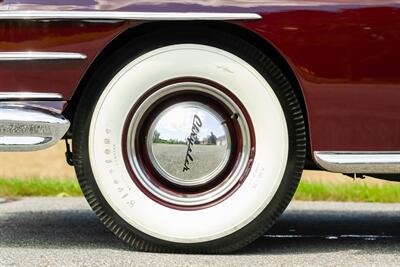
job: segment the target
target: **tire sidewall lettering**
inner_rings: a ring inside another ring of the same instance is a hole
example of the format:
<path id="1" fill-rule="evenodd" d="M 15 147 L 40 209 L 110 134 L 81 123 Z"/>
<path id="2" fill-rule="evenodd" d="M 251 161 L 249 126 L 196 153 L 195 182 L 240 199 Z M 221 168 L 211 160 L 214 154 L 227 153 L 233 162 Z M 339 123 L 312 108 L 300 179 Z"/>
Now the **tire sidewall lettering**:
<path id="1" fill-rule="evenodd" d="M 89 135 L 89 153 L 94 176 L 103 195 L 112 208 L 125 220 L 140 231 L 164 240 L 185 243 L 201 242 L 213 240 L 227 235 L 243 227 L 255 218 L 266 206 L 272 198 L 279 186 L 285 170 L 288 156 L 288 136 L 285 117 L 279 101 L 265 79 L 246 62 L 231 54 L 215 48 L 199 45 L 176 45 L 158 49 L 139 58 L 124 68 L 110 83 L 101 96 L 95 109 Z M 207 61 L 216 60 L 217 73 L 213 70 L 207 71 L 196 66 L 190 70 L 182 70 L 181 75 L 204 76 L 209 75 L 228 88 L 232 88 L 233 92 L 250 108 L 250 112 L 255 123 L 257 143 L 262 147 L 270 147 L 269 151 L 261 149 L 254 160 L 253 165 L 244 184 L 227 200 L 211 208 L 189 213 L 170 209 L 161 206 L 151 200 L 135 187 L 125 167 L 122 155 L 121 140 L 123 123 L 133 103 L 155 82 L 161 82 L 167 78 L 172 78 L 176 76 L 178 71 L 165 68 L 165 72 L 159 77 L 153 77 L 151 71 L 147 73 L 141 69 L 151 68 L 156 61 L 171 62 L 174 57 L 179 57 L 178 61 L 189 54 L 202 63 L 202 57 L 205 65 Z M 134 79 L 142 76 L 143 82 L 134 81 L 144 87 L 142 92 L 131 92 L 127 95 L 127 89 Z M 253 94 L 249 96 L 244 92 L 240 91 L 238 83 L 242 85 L 250 81 L 255 84 Z M 169 226 L 162 223 L 153 222 L 158 219 L 169 217 L 176 217 L 178 222 L 175 226 Z M 194 223 L 199 229 L 198 233 L 191 233 L 185 224 Z M 227 213 L 232 207 L 236 207 L 237 214 Z M 242 73 L 245 77 L 232 77 L 232 73 Z M 117 100 L 121 102 L 117 109 L 113 104 Z M 212 216 L 218 224 L 206 220 Z M 222 70 L 219 66 L 225 66 Z"/>

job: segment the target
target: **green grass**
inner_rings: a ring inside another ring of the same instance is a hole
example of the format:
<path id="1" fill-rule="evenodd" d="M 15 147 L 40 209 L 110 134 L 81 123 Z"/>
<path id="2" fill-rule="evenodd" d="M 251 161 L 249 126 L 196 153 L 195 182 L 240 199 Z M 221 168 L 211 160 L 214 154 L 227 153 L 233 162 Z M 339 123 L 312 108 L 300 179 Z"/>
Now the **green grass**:
<path id="1" fill-rule="evenodd" d="M 376 202 L 391 203 L 400 202 L 400 184 L 382 185 L 370 185 L 353 183 L 355 184 L 337 184 L 323 183 L 305 182 L 301 182 L 295 196 L 295 200 L 320 201 L 342 201 L 349 202 L 347 201 L 356 202 Z"/>
<path id="2" fill-rule="evenodd" d="M 364 202 L 380 202 L 389 203 L 400 202 L 400 184 L 380 185 L 367 185 L 362 183 L 346 184 L 317 183 L 313 182 L 301 182 L 295 196 L 295 200 L 320 201 L 341 201 Z M 67 179 L 63 180 L 57 179 L 42 179 L 38 178 L 26 179 L 10 179 L 0 178 L 0 197 L 14 198 L 17 197 L 42 196 L 82 196 L 79 185 L 76 179 Z"/>
<path id="3" fill-rule="evenodd" d="M 41 196 L 82 196 L 82 192 L 76 179 L 67 179 L 63 180 L 59 179 L 42 179 L 38 178 L 24 179 L 17 179 L 19 178 L 10 179 L 0 178 L 0 197 L 18 197 Z"/>

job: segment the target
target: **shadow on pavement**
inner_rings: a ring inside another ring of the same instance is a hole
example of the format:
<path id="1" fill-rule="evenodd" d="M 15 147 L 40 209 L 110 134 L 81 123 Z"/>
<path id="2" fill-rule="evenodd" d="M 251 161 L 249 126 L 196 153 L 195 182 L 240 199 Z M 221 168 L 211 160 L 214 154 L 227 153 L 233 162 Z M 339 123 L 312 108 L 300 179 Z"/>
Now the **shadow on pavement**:
<path id="1" fill-rule="evenodd" d="M 258 240 L 248 247 L 241 251 L 241 253 L 248 254 L 285 254 L 324 253 L 335 252 L 343 250 L 353 250 L 358 254 L 387 253 L 392 254 L 400 251 L 400 213 L 393 211 L 389 212 L 343 211 L 309 210 L 289 210 L 280 218 L 275 226 L 270 229 L 266 235 Z"/>
<path id="2" fill-rule="evenodd" d="M 20 212 L 10 214 L 5 221 L 0 220 L 0 246 L 13 247 L 30 247 L 35 248 L 39 247 L 46 248 L 68 248 L 72 247 L 87 248 L 103 248 L 126 249 L 128 248 L 114 237 L 99 221 L 92 211 L 88 210 L 62 210 L 60 211 Z"/>
<path id="3" fill-rule="evenodd" d="M 312 210 L 288 210 L 277 223 L 266 235 L 237 254 L 242 255 L 262 254 L 269 255 L 317 253 L 324 253 L 353 250 L 360 254 L 383 253 L 394 253 L 400 251 L 400 215 L 396 212 L 368 212 Z M 90 210 L 60 210 L 58 211 L 39 211 L 10 213 L 0 220 L 0 247 L 53 248 L 80 248 L 84 249 L 95 248 L 103 248 L 121 250 L 129 249 L 118 240 L 104 227 Z"/>

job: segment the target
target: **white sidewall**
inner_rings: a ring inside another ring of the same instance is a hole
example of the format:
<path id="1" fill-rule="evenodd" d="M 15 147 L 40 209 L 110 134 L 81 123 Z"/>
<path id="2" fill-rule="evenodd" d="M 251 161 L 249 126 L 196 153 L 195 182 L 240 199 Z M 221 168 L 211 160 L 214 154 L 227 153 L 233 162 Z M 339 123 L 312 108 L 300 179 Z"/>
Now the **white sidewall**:
<path id="1" fill-rule="evenodd" d="M 233 54 L 212 47 L 193 44 L 183 44 L 164 47 L 143 55 L 129 64 L 116 75 L 103 92 L 96 106 L 91 122 L 89 136 L 89 153 L 92 170 L 98 186 L 102 194 L 114 211 L 128 223 L 137 229 L 151 236 L 164 240 L 182 243 L 193 243 L 214 240 L 228 235 L 240 229 L 249 223 L 262 212 L 275 194 L 284 174 L 288 156 L 288 134 L 284 113 L 274 91 L 261 75 L 250 65 Z M 234 194 L 222 202 L 209 208 L 193 211 L 186 211 L 169 208 L 159 204 L 148 197 L 134 184 L 124 164 L 122 141 L 124 124 L 133 105 L 152 87 L 170 79 L 189 76 L 203 78 L 217 82 L 227 88 L 242 102 L 250 116 L 254 127 L 256 143 L 256 154 L 252 168 L 245 181 Z"/>

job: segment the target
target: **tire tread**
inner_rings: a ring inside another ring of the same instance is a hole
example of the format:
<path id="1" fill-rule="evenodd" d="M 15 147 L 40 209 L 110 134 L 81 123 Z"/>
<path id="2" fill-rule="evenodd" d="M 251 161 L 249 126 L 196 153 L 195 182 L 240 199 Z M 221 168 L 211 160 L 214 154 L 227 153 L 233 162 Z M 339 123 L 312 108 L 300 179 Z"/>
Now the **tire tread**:
<path id="1" fill-rule="evenodd" d="M 227 33 L 215 32 L 211 29 L 197 29 L 198 36 L 193 36 L 194 39 L 203 37 L 205 41 L 218 45 L 223 44 L 228 46 L 228 50 L 233 53 L 240 51 L 240 56 L 249 59 L 249 63 L 257 68 L 272 86 L 285 109 L 285 115 L 289 125 L 289 130 L 292 134 L 290 142 L 291 148 L 287 167 L 283 181 L 278 189 L 276 195 L 266 209 L 259 216 L 243 229 L 239 230 L 240 234 L 235 233 L 223 238 L 223 241 L 213 241 L 191 245 L 184 245 L 158 240 L 133 229 L 113 212 L 101 194 L 95 183 L 92 172 L 89 167 L 88 160 L 87 130 L 90 124 L 90 116 L 79 116 L 83 114 L 93 114 L 94 100 L 102 92 L 94 91 L 98 86 L 98 77 L 111 76 L 107 71 L 110 67 L 105 63 L 95 73 L 88 83 L 78 105 L 73 126 L 73 153 L 76 173 L 85 198 L 100 220 L 114 235 L 136 250 L 160 253 L 192 253 L 221 254 L 231 253 L 246 246 L 264 234 L 276 221 L 290 202 L 297 188 L 305 163 L 307 144 L 306 128 L 303 113 L 293 87 L 285 75 L 273 61 L 259 49 L 239 38 Z M 162 32 L 148 33 L 125 45 L 121 50 L 138 43 L 151 46 L 155 39 L 164 37 L 172 40 L 178 36 L 177 40 L 184 38 L 178 31 L 171 31 L 167 29 Z"/>

